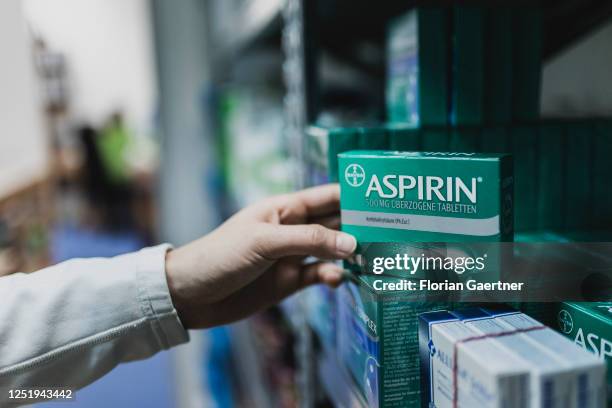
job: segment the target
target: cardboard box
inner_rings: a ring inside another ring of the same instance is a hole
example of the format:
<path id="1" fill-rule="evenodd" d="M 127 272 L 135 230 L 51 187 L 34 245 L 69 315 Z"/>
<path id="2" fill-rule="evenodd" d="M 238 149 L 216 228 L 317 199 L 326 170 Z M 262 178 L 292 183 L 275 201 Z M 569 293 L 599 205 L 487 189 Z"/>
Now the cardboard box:
<path id="1" fill-rule="evenodd" d="M 423 128 L 421 131 L 421 141 L 422 151 L 431 152 L 448 152 L 450 147 L 450 130 L 446 128 L 442 127 L 430 127 L 428 128 Z"/>
<path id="2" fill-rule="evenodd" d="M 354 235 L 359 242 L 413 242 L 512 241 L 512 162 L 510 156 L 467 153 L 436 153 L 369 151 L 351 151 L 339 155 L 339 168 L 341 188 L 341 213 L 343 230 Z"/>
<path id="3" fill-rule="evenodd" d="M 386 98 L 388 117 L 389 122 L 409 123 L 417 126 L 440 125 L 444 126 L 447 122 L 449 76 L 447 67 L 449 63 L 449 37 L 448 33 L 449 21 L 449 13 L 445 8 L 428 7 L 417 8 L 394 20 L 389 27 L 387 43 L 387 75 Z"/>
<path id="4" fill-rule="evenodd" d="M 551 329 L 547 328 L 539 330 L 532 330 L 521 335 L 539 347 L 554 351 L 555 356 L 571 368 L 572 374 L 575 378 L 574 387 L 570 401 L 575 407 L 598 407 L 602 408 L 606 406 L 606 369 L 605 364 L 593 355 L 578 347 L 569 340 Z M 510 329 L 523 330 L 541 326 L 540 322 L 522 313 L 502 313 L 485 309 L 485 311 L 493 316 L 496 322 Z"/>
<path id="5" fill-rule="evenodd" d="M 388 124 L 386 128 L 389 140 L 389 147 L 391 150 L 408 151 L 420 151 L 422 146 L 421 143 L 421 139 L 422 129 L 412 125 L 394 124 Z"/>
<path id="6" fill-rule="evenodd" d="M 509 334 L 517 330 L 499 323 L 483 310 L 478 308 L 473 308 L 462 312 L 451 312 L 462 320 L 467 326 L 479 335 L 489 336 L 489 340 L 495 344 L 506 353 L 520 360 L 529 367 L 530 387 L 530 400 L 533 407 L 547 406 L 554 407 L 564 407 L 567 402 L 572 400 L 576 386 L 577 379 L 570 364 L 559 358 L 553 350 L 547 348 L 528 341 L 524 334 Z"/>
<path id="7" fill-rule="evenodd" d="M 588 228 L 591 223 L 593 197 L 591 180 L 593 179 L 592 168 L 589 164 L 593 162 L 592 140 L 593 128 L 591 121 L 575 121 L 565 124 L 566 141 L 563 160 L 567 175 L 565 179 L 564 188 L 565 197 L 564 202 L 564 229 L 572 231 Z M 612 201 L 608 204 L 612 206 Z"/>
<path id="8" fill-rule="evenodd" d="M 484 122 L 489 125 L 502 125 L 509 124 L 512 119 L 513 56 L 512 43 L 513 36 L 512 29 L 512 10 L 508 7 L 499 6 L 485 10 L 485 17 L 484 56 L 485 60 L 484 101 Z"/>
<path id="9" fill-rule="evenodd" d="M 560 306 L 557 318 L 557 329 L 576 344 L 606 362 L 607 366 L 608 401 L 612 402 L 612 302 L 563 302 Z"/>
<path id="10" fill-rule="evenodd" d="M 451 124 L 456 125 L 482 125 L 484 117 L 484 37 L 484 7 L 456 6 L 453 10 L 453 43 Z"/>
<path id="11" fill-rule="evenodd" d="M 540 157 L 538 154 L 538 131 L 536 127 L 524 125 L 513 127 L 511 133 L 512 152 L 514 160 L 514 169 L 515 197 L 518 197 L 515 201 L 515 227 L 516 231 L 534 230 L 538 228 L 538 178 L 539 174 L 538 169 L 538 165 Z"/>
<path id="12" fill-rule="evenodd" d="M 397 299 L 397 293 L 373 290 L 371 276 L 359 276 L 349 283 L 345 283 L 337 290 L 338 312 L 337 350 L 339 359 L 346 367 L 367 401 L 369 407 L 421 407 L 421 388 L 417 316 L 421 313 L 433 310 L 452 308 L 450 303 L 432 302 L 425 300 L 408 302 Z M 375 277 L 390 282 L 399 279 L 384 277 Z"/>
<path id="13" fill-rule="evenodd" d="M 454 315 L 446 311 L 423 313 L 419 317 L 419 338 L 423 385 L 423 407 L 452 408 L 456 399 L 457 407 L 519 407 L 527 406 L 529 397 L 529 368 L 527 364 L 502 349 L 489 339 L 478 339 L 479 333 L 473 330 Z"/>
<path id="14" fill-rule="evenodd" d="M 567 197 L 564 195 L 565 191 L 565 169 L 563 160 L 566 140 L 566 128 L 562 123 L 556 122 L 547 122 L 540 126 L 539 134 L 537 139 L 538 143 L 538 196 L 537 200 L 538 206 L 538 229 L 559 229 L 563 227 L 564 221 L 564 209 L 566 205 Z M 568 173 L 567 177 L 571 177 Z"/>
<path id="15" fill-rule="evenodd" d="M 517 7 L 513 9 L 513 107 L 513 116 L 515 121 L 521 123 L 534 121 L 540 117 L 540 95 L 542 68 L 542 14 L 538 6 L 532 7 Z"/>

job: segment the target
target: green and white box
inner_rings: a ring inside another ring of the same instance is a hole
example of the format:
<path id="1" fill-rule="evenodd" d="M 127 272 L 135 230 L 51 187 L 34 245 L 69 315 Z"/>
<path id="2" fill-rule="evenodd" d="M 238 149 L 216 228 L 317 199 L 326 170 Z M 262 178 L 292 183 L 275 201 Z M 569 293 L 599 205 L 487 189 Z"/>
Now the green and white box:
<path id="1" fill-rule="evenodd" d="M 557 316 L 558 330 L 579 346 L 597 356 L 607 364 L 607 376 L 608 400 L 612 403 L 612 302 L 563 302 Z"/>
<path id="2" fill-rule="evenodd" d="M 390 24 L 387 42 L 387 73 L 386 102 L 389 121 L 407 123 L 415 125 L 447 125 L 449 75 L 447 69 L 449 62 L 449 37 L 448 33 L 449 23 L 449 12 L 446 8 L 424 7 L 415 9 L 396 19 Z"/>
<path id="3" fill-rule="evenodd" d="M 339 155 L 339 170 L 341 189 L 341 214 L 343 230 L 354 235 L 359 242 L 447 242 L 470 241 L 511 241 L 513 230 L 512 206 L 513 193 L 512 161 L 510 156 L 498 154 L 416 152 L 371 151 L 350 151 Z"/>
<path id="4" fill-rule="evenodd" d="M 454 8 L 453 13 L 454 22 L 453 43 L 453 63 L 451 124 L 456 125 L 482 125 L 484 118 L 484 65 L 484 8 L 478 7 L 461 5 Z"/>
<path id="5" fill-rule="evenodd" d="M 337 289 L 337 351 L 339 359 L 351 375 L 367 402 L 369 408 L 380 408 L 401 407 L 416 408 L 421 406 L 421 366 L 419 356 L 418 315 L 424 312 L 452 308 L 453 304 L 437 301 L 427 301 L 425 295 L 421 300 L 414 298 L 409 302 L 392 290 L 381 291 L 373 289 L 373 279 L 382 280 L 387 283 L 400 282 L 400 279 L 383 276 L 360 275 Z"/>

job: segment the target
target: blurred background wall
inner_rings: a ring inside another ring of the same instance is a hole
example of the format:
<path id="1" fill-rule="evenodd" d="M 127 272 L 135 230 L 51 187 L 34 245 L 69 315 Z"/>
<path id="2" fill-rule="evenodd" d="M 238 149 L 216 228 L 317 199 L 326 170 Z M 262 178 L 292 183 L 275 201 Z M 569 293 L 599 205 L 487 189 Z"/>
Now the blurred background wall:
<path id="1" fill-rule="evenodd" d="M 152 130 L 152 120 L 156 111 L 156 98 L 154 53 L 149 1 L 145 0 L 22 0 L 24 12 L 33 34 L 42 38 L 50 49 L 61 50 L 68 62 L 69 78 L 68 86 L 72 97 L 71 108 L 75 119 L 101 125 L 111 111 L 120 108 L 137 134 L 149 134 Z"/>

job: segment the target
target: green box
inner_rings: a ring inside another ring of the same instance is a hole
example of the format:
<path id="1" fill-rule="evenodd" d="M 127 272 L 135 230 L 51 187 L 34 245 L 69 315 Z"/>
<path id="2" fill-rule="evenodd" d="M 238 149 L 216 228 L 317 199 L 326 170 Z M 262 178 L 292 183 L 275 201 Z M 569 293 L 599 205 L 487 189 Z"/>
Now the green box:
<path id="1" fill-rule="evenodd" d="M 594 123 L 594 141 L 592 162 L 593 174 L 593 195 L 594 199 L 593 204 L 593 227 L 601 229 L 612 229 L 612 190 L 610 181 L 612 178 L 612 167 L 610 159 L 610 152 L 612 152 L 612 120 L 596 120 Z"/>
<path id="2" fill-rule="evenodd" d="M 593 199 L 591 182 L 592 178 L 592 167 L 588 164 L 592 162 L 592 138 L 593 130 L 591 121 L 578 121 L 566 123 L 566 143 L 564 151 L 564 165 L 566 169 L 566 174 L 564 186 L 565 197 L 564 202 L 564 228 L 571 231 L 588 228 L 591 216 Z"/>
<path id="3" fill-rule="evenodd" d="M 533 126 L 517 126 L 511 129 L 512 152 L 514 159 L 515 195 L 519 199 L 515 201 L 515 227 L 516 231 L 534 230 L 538 228 L 538 154 L 537 147 L 538 129 Z"/>
<path id="4" fill-rule="evenodd" d="M 358 242 L 446 242 L 469 241 L 511 241 L 513 230 L 512 204 L 513 198 L 512 160 L 510 156 L 496 154 L 418 152 L 353 151 L 339 154 L 339 169 L 341 189 L 342 229 L 356 236 Z"/>
<path id="5" fill-rule="evenodd" d="M 421 301 L 397 301 L 395 293 L 374 290 L 367 276 L 361 276 L 351 282 L 343 284 L 337 291 L 337 321 L 338 327 L 336 347 L 340 361 L 345 365 L 363 394 L 370 407 L 411 407 L 416 408 L 421 406 L 421 391 L 418 328 L 418 314 L 429 311 L 453 308 L 453 304 L 441 302 Z M 392 281 L 397 279 L 386 277 L 376 277 L 386 281 Z"/>
<path id="6" fill-rule="evenodd" d="M 557 329 L 562 333 L 584 349 L 595 354 L 607 362 L 608 401 L 612 403 L 612 302 L 563 302 L 560 307 L 557 317 Z"/>
<path id="7" fill-rule="evenodd" d="M 327 161 L 328 177 L 328 182 L 338 182 L 338 177 L 337 171 L 338 167 L 338 162 L 337 155 L 342 152 L 361 148 L 359 147 L 359 133 L 358 128 L 331 127 L 311 126 L 307 128 L 307 140 L 310 139 L 312 144 L 319 144 L 323 152 L 323 146 L 327 145 L 327 152 L 326 157 Z"/>
<path id="8" fill-rule="evenodd" d="M 456 125 L 478 125 L 483 124 L 484 112 L 484 9 L 480 7 L 458 6 L 453 9 L 454 28 L 453 37 L 453 63 L 451 124 Z"/>
<path id="9" fill-rule="evenodd" d="M 542 69 L 542 14 L 540 8 L 536 7 L 517 7 L 513 11 L 513 116 L 516 122 L 526 122 L 535 120 L 539 118 L 540 108 L 540 93 Z"/>
<path id="10" fill-rule="evenodd" d="M 329 182 L 329 164 L 328 160 L 329 142 L 329 130 L 315 126 L 311 126 L 306 129 L 305 136 L 305 165 L 306 169 L 305 174 L 306 179 L 305 186 L 308 187 L 323 184 Z"/>
<path id="11" fill-rule="evenodd" d="M 377 127 L 361 127 L 357 128 L 358 136 L 358 145 L 359 149 L 366 150 L 384 150 L 389 149 L 389 136 L 384 126 L 379 126 Z"/>
<path id="12" fill-rule="evenodd" d="M 489 126 L 482 129 L 480 147 L 482 153 L 508 153 L 512 152 L 512 149 L 509 138 L 509 132 L 507 128 L 503 126 Z"/>
<path id="13" fill-rule="evenodd" d="M 452 129 L 452 133 L 449 150 L 452 152 L 467 152 L 472 153 L 481 151 L 480 147 L 481 143 L 481 127 L 459 127 Z"/>
<path id="14" fill-rule="evenodd" d="M 417 126 L 426 125 L 446 125 L 447 121 L 449 76 L 447 67 L 449 63 L 449 37 L 448 33 L 449 21 L 449 11 L 443 8 L 428 7 L 415 9 L 396 19 L 390 24 L 387 39 L 387 72 L 386 99 L 388 118 L 390 122 L 410 123 Z"/>
<path id="15" fill-rule="evenodd" d="M 422 129 L 421 134 L 421 145 L 423 151 L 434 152 L 448 152 L 450 147 L 450 135 L 449 137 L 450 130 L 446 128 L 442 127 L 428 127 Z"/>
<path id="16" fill-rule="evenodd" d="M 485 12 L 485 48 L 484 115 L 485 123 L 492 125 L 507 124 L 511 122 L 512 116 L 512 76 L 513 72 L 512 27 L 512 13 L 510 8 L 500 7 L 489 9 Z"/>
<path id="17" fill-rule="evenodd" d="M 421 129 L 412 125 L 392 124 L 388 124 L 386 128 L 389 139 L 389 147 L 391 150 L 410 151 L 418 151 L 422 149 L 421 140 Z"/>
<path id="18" fill-rule="evenodd" d="M 563 200 L 565 187 L 564 182 L 564 165 L 563 160 L 566 138 L 565 126 L 559 122 L 550 122 L 540 125 L 538 140 L 538 205 L 538 228 L 543 229 L 558 229 L 563 227 L 564 221 L 564 214 L 565 200 Z"/>

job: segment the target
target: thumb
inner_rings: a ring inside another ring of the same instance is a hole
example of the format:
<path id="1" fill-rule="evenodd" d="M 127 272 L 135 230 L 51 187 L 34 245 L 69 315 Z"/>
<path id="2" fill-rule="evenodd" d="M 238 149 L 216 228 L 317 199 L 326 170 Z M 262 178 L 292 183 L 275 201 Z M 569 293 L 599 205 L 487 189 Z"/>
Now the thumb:
<path id="1" fill-rule="evenodd" d="M 327 228 L 321 225 L 315 224 L 309 225 L 279 225 L 267 231 L 265 239 L 259 243 L 258 247 L 261 255 L 269 259 L 277 259 L 289 256 L 313 256 L 323 259 L 343 259 L 352 255 L 356 248 L 357 244 L 356 240 L 353 236 L 346 233 Z"/>

